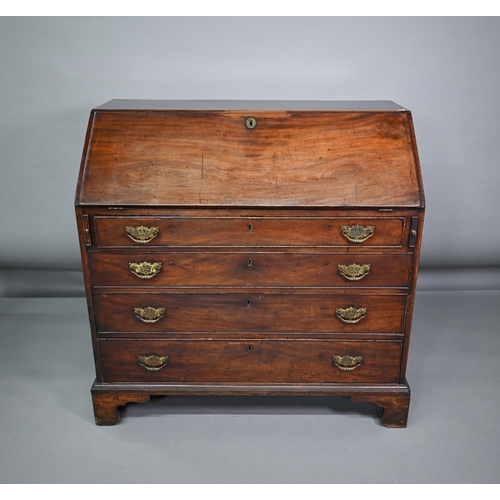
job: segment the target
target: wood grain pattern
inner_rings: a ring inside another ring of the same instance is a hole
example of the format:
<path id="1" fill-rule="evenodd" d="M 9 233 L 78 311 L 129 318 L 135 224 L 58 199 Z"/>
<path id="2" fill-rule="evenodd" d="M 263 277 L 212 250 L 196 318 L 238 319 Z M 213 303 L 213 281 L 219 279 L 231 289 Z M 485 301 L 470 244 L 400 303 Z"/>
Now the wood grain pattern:
<path id="1" fill-rule="evenodd" d="M 265 294 L 254 294 L 250 289 L 248 294 L 208 293 L 185 294 L 137 293 L 94 293 L 94 299 L 99 332 L 107 333 L 132 332 L 144 333 L 151 332 L 209 332 L 302 333 L 306 332 L 331 333 L 402 333 L 404 329 L 404 320 L 407 296 L 401 295 L 320 294 L 310 295 L 273 293 Z M 135 316 L 133 307 L 165 307 L 165 316 L 156 323 L 151 324 L 145 323 Z M 351 306 L 367 309 L 366 316 L 357 323 L 348 325 L 336 316 L 336 308 L 347 308 Z"/>
<path id="2" fill-rule="evenodd" d="M 401 217 L 397 218 L 376 218 L 300 217 L 232 217 L 230 212 L 218 217 L 115 217 L 94 217 L 96 232 L 96 244 L 100 247 L 132 247 L 221 246 L 302 246 L 327 247 L 334 246 L 358 248 L 376 246 L 388 246 L 401 247 L 402 243 L 405 219 Z M 374 235 L 361 244 L 349 242 L 341 233 L 342 226 L 356 226 L 375 226 Z M 143 226 L 159 228 L 158 236 L 146 244 L 135 243 L 125 232 L 126 226 Z"/>
<path id="3" fill-rule="evenodd" d="M 295 383 L 318 382 L 326 383 L 351 382 L 394 383 L 398 379 L 401 353 L 401 341 L 354 341 L 350 342 L 332 341 L 177 341 L 109 340 L 100 340 L 105 382 L 156 382 L 160 381 L 177 382 L 229 382 L 260 383 L 269 381 Z M 168 364 L 159 371 L 149 371 L 140 365 L 137 357 L 154 353 L 159 356 L 168 356 Z M 364 356 L 361 365 L 351 371 L 343 371 L 333 364 L 332 355 Z"/>
<path id="4" fill-rule="evenodd" d="M 381 421 L 382 425 L 391 428 L 405 428 L 407 424 L 410 401 L 410 392 L 409 388 L 406 392 L 397 394 L 383 395 L 377 394 L 379 395 L 356 395 L 352 397 L 352 401 L 359 402 L 373 403 L 382 408 Z"/>
<path id="5" fill-rule="evenodd" d="M 370 384 L 342 383 L 327 384 L 319 383 L 270 384 L 228 383 L 208 383 L 144 382 L 104 384 L 96 381 L 92 387 L 93 399 L 99 403 L 96 407 L 96 425 L 113 425 L 121 419 L 120 407 L 129 402 L 142 402 L 148 400 L 150 395 L 192 395 L 247 396 L 255 395 L 266 396 L 321 396 L 325 397 L 348 396 L 355 402 L 374 403 L 382 408 L 381 424 L 393 428 L 406 428 L 410 396 L 410 389 L 405 379 L 399 384 Z"/>
<path id="6" fill-rule="evenodd" d="M 92 391 L 92 398 L 95 420 L 96 425 L 103 426 L 111 426 L 117 424 L 121 419 L 120 407 L 121 407 L 129 403 L 140 403 L 147 402 L 150 398 L 150 394 L 140 394 L 128 392 L 124 392 L 122 393 L 110 391 L 106 392 L 100 391 Z"/>
<path id="7" fill-rule="evenodd" d="M 85 165 L 77 201 L 78 205 L 219 206 L 276 207 L 280 206 L 299 207 L 421 207 L 419 184 L 415 164 L 408 112 L 368 112 L 254 111 L 258 125 L 250 131 L 245 125 L 247 114 L 240 111 L 103 111 L 92 114 L 92 140 L 85 155 Z"/>
<path id="8" fill-rule="evenodd" d="M 213 253 L 115 253 L 89 253 L 90 266 L 95 277 L 93 286 L 180 286 L 184 287 L 197 286 L 254 287 L 339 287 L 343 288 L 364 287 L 407 287 L 412 254 L 365 255 L 361 254 L 314 254 L 285 252 Z M 339 264 L 349 265 L 353 263 L 371 265 L 370 272 L 359 281 L 349 281 L 339 273 Z M 142 279 L 131 272 L 129 263 L 161 263 L 161 269 L 156 276 L 149 279 Z"/>
<path id="9" fill-rule="evenodd" d="M 351 396 L 353 400 L 378 404 L 382 409 L 381 424 L 390 427 L 405 427 L 411 394 L 405 377 L 423 226 L 425 201 L 411 113 L 393 102 L 368 102 L 132 101 L 114 100 L 91 111 L 76 192 L 75 203 L 97 377 L 91 391 L 97 425 L 113 425 L 120 420 L 120 407 L 129 402 L 145 401 L 153 394 L 230 394 Z M 374 234 L 362 243 L 349 242 L 341 232 L 341 226 L 375 226 Z M 132 262 L 159 262 L 162 270 L 150 279 L 140 279 L 129 270 Z M 152 240 L 139 244 L 126 235 L 125 226 L 158 227 Z M 370 264 L 369 273 L 354 282 L 340 275 L 339 265 Z M 336 308 L 366 309 L 352 324 L 337 318 Z M 244 125 L 249 115 L 257 121 L 254 129 Z M 335 365 L 333 355 L 345 369 Z"/>

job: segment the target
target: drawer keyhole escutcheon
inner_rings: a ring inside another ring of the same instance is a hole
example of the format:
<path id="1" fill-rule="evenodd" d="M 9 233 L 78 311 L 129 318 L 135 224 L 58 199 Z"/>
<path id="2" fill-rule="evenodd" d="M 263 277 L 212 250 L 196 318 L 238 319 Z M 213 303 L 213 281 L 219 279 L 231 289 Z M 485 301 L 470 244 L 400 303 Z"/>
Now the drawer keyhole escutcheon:
<path id="1" fill-rule="evenodd" d="M 127 236 L 137 243 L 143 244 L 147 243 L 151 241 L 158 236 L 159 232 L 159 227 L 147 227 L 142 225 L 140 226 L 125 226 L 125 231 Z"/>
<path id="2" fill-rule="evenodd" d="M 252 346 L 250 345 L 248 345 L 248 351 L 250 352 L 252 350 Z"/>
<path id="3" fill-rule="evenodd" d="M 251 305 L 251 301 L 249 298 L 247 301 L 247 307 L 250 307 Z"/>
<path id="4" fill-rule="evenodd" d="M 159 273 L 161 269 L 161 263 L 159 262 L 153 263 L 143 262 L 141 263 L 129 263 L 129 267 L 131 272 L 137 276 L 142 279 L 149 279 L 153 277 Z"/>
<path id="5" fill-rule="evenodd" d="M 136 307 L 134 310 L 135 315 L 141 320 L 146 323 L 157 323 L 160 319 L 164 317 L 165 311 L 165 307 L 158 308 L 148 307 L 144 308 Z"/>
<path id="6" fill-rule="evenodd" d="M 257 122 L 256 118 L 252 117 L 248 117 L 245 122 L 246 127 L 249 129 L 253 129 L 256 127 L 257 123 Z"/>
<path id="7" fill-rule="evenodd" d="M 249 258 L 247 263 L 248 267 L 253 267 L 253 260 L 250 258 Z"/>
<path id="8" fill-rule="evenodd" d="M 336 308 L 336 316 L 344 322 L 349 324 L 353 324 L 358 322 L 365 317 L 367 310 L 366 308 L 356 308 L 351 306 L 347 308 Z"/>
<path id="9" fill-rule="evenodd" d="M 138 355 L 138 359 L 141 366 L 150 371 L 159 371 L 167 365 L 168 361 L 168 356 L 159 356 L 155 354 L 151 354 L 149 355 Z"/>
<path id="10" fill-rule="evenodd" d="M 338 355 L 333 355 L 332 358 L 335 365 L 340 369 L 344 371 L 351 371 L 360 366 L 363 360 L 363 356 L 354 356 L 346 355 L 342 356 Z"/>
<path id="11" fill-rule="evenodd" d="M 354 263 L 349 265 L 338 264 L 339 273 L 349 281 L 357 281 L 362 279 L 369 274 L 371 268 L 370 264 L 365 264 L 359 265 Z"/>
<path id="12" fill-rule="evenodd" d="M 248 225 L 248 232 L 252 232 L 253 228 L 252 224 L 250 222 Z"/>
<path id="13" fill-rule="evenodd" d="M 375 228 L 374 226 L 365 226 L 357 225 L 349 226 L 343 225 L 345 226 L 341 226 L 341 234 L 349 241 L 355 243 L 361 243 L 373 236 Z"/>

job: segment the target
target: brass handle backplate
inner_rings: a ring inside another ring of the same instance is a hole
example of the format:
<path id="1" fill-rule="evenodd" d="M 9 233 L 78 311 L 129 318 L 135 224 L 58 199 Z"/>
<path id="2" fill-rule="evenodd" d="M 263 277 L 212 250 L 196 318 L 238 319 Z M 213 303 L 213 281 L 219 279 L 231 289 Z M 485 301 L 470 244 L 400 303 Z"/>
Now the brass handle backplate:
<path id="1" fill-rule="evenodd" d="M 144 308 L 136 307 L 134 310 L 135 315 L 141 320 L 146 323 L 155 323 L 159 321 L 163 317 L 165 313 L 165 307 L 159 308 L 148 307 Z"/>
<path id="2" fill-rule="evenodd" d="M 358 322 L 365 317 L 367 310 L 366 308 L 356 308 L 351 306 L 347 308 L 336 308 L 336 314 L 339 319 L 346 323 L 353 324 Z"/>
<path id="3" fill-rule="evenodd" d="M 375 228 L 374 226 L 367 226 L 356 225 L 352 226 L 341 226 L 341 234 L 349 241 L 355 243 L 361 243 L 365 241 L 372 236 L 373 236 Z"/>
<path id="4" fill-rule="evenodd" d="M 142 279 L 149 279 L 153 277 L 160 272 L 161 268 L 161 263 L 159 262 L 153 263 L 144 262 L 140 263 L 129 263 L 130 271 L 137 276 Z"/>
<path id="5" fill-rule="evenodd" d="M 159 356 L 155 354 L 149 355 L 138 355 L 139 364 L 148 370 L 153 371 L 158 371 L 167 365 L 168 361 L 168 356 Z"/>
<path id="6" fill-rule="evenodd" d="M 151 241 L 158 236 L 159 232 L 159 227 L 147 227 L 142 225 L 137 227 L 131 226 L 125 226 L 125 232 L 134 242 L 143 244 L 147 243 Z"/>
<path id="7" fill-rule="evenodd" d="M 349 265 L 338 264 L 339 273 L 343 276 L 348 280 L 352 281 L 356 281 L 360 280 L 365 277 L 369 273 L 371 268 L 370 264 L 365 264 L 359 265 L 354 263 Z"/>
<path id="8" fill-rule="evenodd" d="M 332 359 L 334 364 L 340 369 L 346 371 L 351 371 L 360 366 L 363 360 L 363 356 L 354 356 L 346 355 L 342 356 L 338 355 L 333 355 Z"/>

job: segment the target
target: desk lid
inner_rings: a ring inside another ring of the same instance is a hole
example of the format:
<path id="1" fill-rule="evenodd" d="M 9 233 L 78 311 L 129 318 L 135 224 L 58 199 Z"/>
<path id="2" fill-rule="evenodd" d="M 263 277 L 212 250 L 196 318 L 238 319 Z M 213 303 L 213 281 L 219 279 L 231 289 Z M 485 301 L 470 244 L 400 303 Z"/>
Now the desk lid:
<path id="1" fill-rule="evenodd" d="M 152 101 L 114 100 L 92 110 L 84 149 L 76 199 L 76 205 L 191 207 L 302 207 L 306 208 L 423 207 L 424 198 L 412 121 L 410 112 L 390 101 L 327 102 L 323 101 Z"/>

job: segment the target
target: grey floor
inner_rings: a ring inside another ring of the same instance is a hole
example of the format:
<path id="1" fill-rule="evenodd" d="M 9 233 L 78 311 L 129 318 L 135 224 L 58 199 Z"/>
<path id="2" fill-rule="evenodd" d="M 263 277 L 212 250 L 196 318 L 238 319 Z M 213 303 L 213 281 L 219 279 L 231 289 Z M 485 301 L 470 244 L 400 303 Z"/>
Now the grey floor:
<path id="1" fill-rule="evenodd" d="M 307 483 L 498 483 L 500 479 L 500 331 L 500 290 L 474 291 L 420 291 L 417 295 L 408 373 L 412 394 L 409 423 L 407 429 L 388 429 L 380 425 L 375 406 L 354 404 L 347 398 L 185 397 L 154 398 L 148 403 L 127 406 L 122 423 L 113 427 L 98 427 L 94 424 L 89 390 L 94 378 L 85 298 L 0 298 L 0 482 L 6 484 L 41 483 L 45 484 L 106 483 L 230 484 Z"/>

